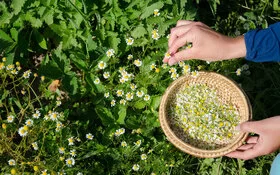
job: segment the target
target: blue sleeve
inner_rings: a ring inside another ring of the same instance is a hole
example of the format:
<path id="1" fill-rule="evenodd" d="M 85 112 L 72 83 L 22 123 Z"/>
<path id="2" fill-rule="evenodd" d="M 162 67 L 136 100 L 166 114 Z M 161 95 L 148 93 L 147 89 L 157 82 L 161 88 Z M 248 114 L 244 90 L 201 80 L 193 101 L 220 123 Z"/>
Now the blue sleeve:
<path id="1" fill-rule="evenodd" d="M 266 29 L 260 29 L 252 30 L 246 33 L 244 37 L 245 38 L 246 50 L 246 59 L 251 61 L 258 62 L 280 62 L 280 22 L 271 25 Z"/>

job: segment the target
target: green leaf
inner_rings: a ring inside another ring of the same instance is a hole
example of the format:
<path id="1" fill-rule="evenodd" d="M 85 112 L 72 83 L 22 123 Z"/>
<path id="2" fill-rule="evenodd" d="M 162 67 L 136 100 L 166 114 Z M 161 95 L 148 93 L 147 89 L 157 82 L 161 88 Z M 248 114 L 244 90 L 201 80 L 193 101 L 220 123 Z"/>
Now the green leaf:
<path id="1" fill-rule="evenodd" d="M 33 32 L 35 36 L 36 40 L 41 48 L 45 49 L 45 50 L 49 49 L 47 47 L 47 43 L 45 39 L 41 33 L 36 29 L 34 29 Z"/>
<path id="2" fill-rule="evenodd" d="M 16 45 L 16 41 L 15 43 L 12 38 L 2 30 L 0 28 L 0 52 L 4 51 L 5 50 L 6 52 L 10 52 Z"/>
<path id="3" fill-rule="evenodd" d="M 0 39 L 3 40 L 7 41 L 8 42 L 14 42 L 11 37 L 2 30 L 0 28 Z"/>
<path id="4" fill-rule="evenodd" d="M 96 106 L 95 111 L 101 120 L 103 125 L 106 126 L 113 124 L 115 121 L 115 120 L 112 113 L 111 112 L 111 111 L 103 106 Z"/>
<path id="5" fill-rule="evenodd" d="M 154 10 L 157 9 L 161 9 L 164 5 L 164 3 L 160 1 L 161 2 L 157 2 L 151 5 L 146 8 L 144 8 L 144 10 L 141 16 L 139 17 L 142 19 L 144 19 L 148 17 L 153 14 Z"/>
<path id="6" fill-rule="evenodd" d="M 82 70 L 87 71 L 87 66 L 88 68 L 86 61 L 85 63 L 86 56 L 82 53 L 77 52 L 70 55 L 71 62 L 72 61 L 78 68 Z"/>
<path id="7" fill-rule="evenodd" d="M 47 9 L 44 14 L 42 18 L 45 22 L 49 25 L 53 24 L 53 19 L 54 11 L 52 10 Z"/>
<path id="8" fill-rule="evenodd" d="M 74 76 L 74 74 L 70 75 L 65 76 L 65 77 L 62 82 L 63 86 L 67 91 L 68 92 L 72 95 L 73 95 L 77 94 L 79 85 L 78 86 L 78 81 L 77 77 Z"/>
<path id="9" fill-rule="evenodd" d="M 134 38 L 140 38 L 144 36 L 146 33 L 147 35 L 147 32 L 145 28 L 144 29 L 143 25 L 139 25 L 141 26 L 137 26 L 131 33 L 131 36 Z"/>
<path id="10" fill-rule="evenodd" d="M 127 107 L 125 106 L 119 106 L 119 112 L 118 113 L 119 117 L 117 121 L 119 124 L 125 124 L 125 122 L 124 122 L 126 117 L 126 113 Z"/>
<path id="11" fill-rule="evenodd" d="M 138 109 L 142 109 L 146 106 L 146 102 L 145 102 L 141 100 L 137 101 L 136 101 L 134 105 L 134 107 Z"/>
<path id="12" fill-rule="evenodd" d="M 154 96 L 150 99 L 152 99 L 151 102 L 151 108 L 155 110 L 159 107 L 161 100 L 161 96 Z"/>
<path id="13" fill-rule="evenodd" d="M 27 0 L 13 0 L 11 4 L 11 8 L 15 9 L 14 10 L 15 15 L 17 15 L 21 10 L 23 6 L 26 1 Z"/>

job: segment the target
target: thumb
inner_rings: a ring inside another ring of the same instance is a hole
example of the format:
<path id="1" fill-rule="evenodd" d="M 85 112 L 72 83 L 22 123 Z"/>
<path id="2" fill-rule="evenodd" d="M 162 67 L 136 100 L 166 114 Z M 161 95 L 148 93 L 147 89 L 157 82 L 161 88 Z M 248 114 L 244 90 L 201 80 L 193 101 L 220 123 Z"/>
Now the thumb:
<path id="1" fill-rule="evenodd" d="M 246 121 L 248 122 L 244 122 L 240 124 L 236 127 L 236 131 L 237 130 L 245 132 L 253 132 L 259 134 L 261 129 L 261 124 L 260 126 L 259 121 Z"/>

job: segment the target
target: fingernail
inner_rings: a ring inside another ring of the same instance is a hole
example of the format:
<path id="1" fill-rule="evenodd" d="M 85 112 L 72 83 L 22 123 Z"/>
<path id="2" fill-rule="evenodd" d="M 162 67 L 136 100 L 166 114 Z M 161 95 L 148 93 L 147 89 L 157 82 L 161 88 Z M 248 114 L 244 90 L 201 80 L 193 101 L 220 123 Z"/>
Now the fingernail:
<path id="1" fill-rule="evenodd" d="M 235 128 L 236 131 L 240 131 L 240 125 L 237 125 Z"/>

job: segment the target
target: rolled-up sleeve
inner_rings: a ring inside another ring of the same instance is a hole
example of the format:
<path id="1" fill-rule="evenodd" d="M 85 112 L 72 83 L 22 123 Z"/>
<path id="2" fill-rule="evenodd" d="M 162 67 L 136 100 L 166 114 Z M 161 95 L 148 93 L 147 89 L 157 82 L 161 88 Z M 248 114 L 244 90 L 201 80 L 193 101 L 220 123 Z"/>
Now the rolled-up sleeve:
<path id="1" fill-rule="evenodd" d="M 252 30 L 246 33 L 244 37 L 245 38 L 246 50 L 246 59 L 255 62 L 280 62 L 280 22 L 279 22 L 272 25 L 265 29 L 260 29 Z"/>

